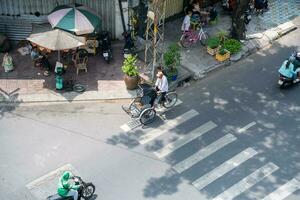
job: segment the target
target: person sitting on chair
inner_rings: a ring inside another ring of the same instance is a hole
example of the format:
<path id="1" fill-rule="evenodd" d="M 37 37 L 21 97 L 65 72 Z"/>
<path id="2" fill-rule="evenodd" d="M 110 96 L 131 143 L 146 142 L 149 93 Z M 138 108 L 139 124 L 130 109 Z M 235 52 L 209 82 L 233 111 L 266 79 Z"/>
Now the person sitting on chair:
<path id="1" fill-rule="evenodd" d="M 155 104 L 160 104 L 162 100 L 163 101 L 164 101 L 166 93 L 168 92 L 168 82 L 167 78 L 164 74 L 164 73 L 161 66 L 157 67 L 157 79 L 155 84 L 156 92 L 157 90 L 157 95 L 156 99 Z"/>

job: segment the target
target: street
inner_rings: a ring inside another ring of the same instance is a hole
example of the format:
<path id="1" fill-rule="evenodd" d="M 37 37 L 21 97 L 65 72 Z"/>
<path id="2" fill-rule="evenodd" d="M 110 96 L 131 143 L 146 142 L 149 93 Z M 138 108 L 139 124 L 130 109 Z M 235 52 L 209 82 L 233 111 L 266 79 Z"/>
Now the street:
<path id="1" fill-rule="evenodd" d="M 85 180 L 93 182 L 96 186 L 97 199 L 114 200 L 120 199 L 129 200 L 155 199 L 160 200 L 200 200 L 228 200 L 232 199 L 251 200 L 258 199 L 295 200 L 300 198 L 300 151 L 299 118 L 300 104 L 299 85 L 281 91 L 277 85 L 279 65 L 296 49 L 300 50 L 300 30 L 296 30 L 275 42 L 272 46 L 228 67 L 213 72 L 203 79 L 192 83 L 190 87 L 177 89 L 181 103 L 160 115 L 150 126 L 131 127 L 129 116 L 122 111 L 121 105 L 129 102 L 94 102 L 63 104 L 19 105 L 15 107 L 2 106 L 0 113 L 0 199 L 12 200 L 19 199 L 37 199 L 36 194 L 26 187 L 29 183 L 66 164 L 72 165 Z M 56 193 L 55 189 L 49 192 Z"/>

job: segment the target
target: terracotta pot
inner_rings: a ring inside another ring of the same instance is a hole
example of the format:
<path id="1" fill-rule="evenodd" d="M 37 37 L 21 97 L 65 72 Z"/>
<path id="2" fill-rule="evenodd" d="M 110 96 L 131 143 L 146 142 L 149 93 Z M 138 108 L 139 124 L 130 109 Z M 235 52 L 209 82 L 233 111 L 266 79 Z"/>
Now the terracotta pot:
<path id="1" fill-rule="evenodd" d="M 139 76 L 131 76 L 125 75 L 124 77 L 124 81 L 127 89 L 130 90 L 136 89 L 138 84 L 139 78 Z"/>

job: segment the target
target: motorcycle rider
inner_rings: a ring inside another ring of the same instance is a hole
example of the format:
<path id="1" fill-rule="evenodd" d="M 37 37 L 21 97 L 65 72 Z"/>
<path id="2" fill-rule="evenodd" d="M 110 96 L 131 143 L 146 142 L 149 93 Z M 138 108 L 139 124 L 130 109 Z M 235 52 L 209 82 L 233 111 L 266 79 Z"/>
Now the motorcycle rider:
<path id="1" fill-rule="evenodd" d="M 286 77 L 294 79 L 296 81 L 300 80 L 299 79 L 299 78 L 300 72 L 299 74 L 300 69 L 298 65 L 297 67 L 294 63 L 296 62 L 296 59 L 294 58 L 290 58 L 287 60 L 285 60 L 279 70 L 279 73 Z"/>
<path id="2" fill-rule="evenodd" d="M 73 176 L 71 172 L 67 171 L 65 171 L 62 176 L 61 176 L 59 180 L 58 187 L 57 191 L 60 196 L 63 197 L 73 197 L 73 200 L 77 200 L 78 198 L 78 190 L 80 186 L 81 185 L 78 185 L 74 184 L 72 180 Z"/>

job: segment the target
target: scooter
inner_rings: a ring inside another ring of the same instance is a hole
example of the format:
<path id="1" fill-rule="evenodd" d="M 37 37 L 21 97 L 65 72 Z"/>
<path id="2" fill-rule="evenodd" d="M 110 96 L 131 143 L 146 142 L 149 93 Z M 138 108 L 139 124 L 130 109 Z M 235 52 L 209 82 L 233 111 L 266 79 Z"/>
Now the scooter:
<path id="1" fill-rule="evenodd" d="M 131 32 L 130 31 L 126 31 L 121 35 L 123 35 L 125 42 L 124 46 L 123 51 L 124 58 L 126 58 L 131 55 L 133 55 L 134 51 L 133 48 L 134 50 L 134 44 L 133 40 L 131 36 Z"/>
<path id="2" fill-rule="evenodd" d="M 80 200 L 82 198 L 86 200 L 90 199 L 94 194 L 95 190 L 95 186 L 91 183 L 87 183 L 83 181 L 81 177 L 77 176 L 74 176 L 74 181 L 76 185 L 80 185 L 80 188 L 78 189 L 79 197 L 78 195 L 78 200 Z M 50 195 L 52 196 L 47 197 L 47 200 L 73 200 L 73 197 L 61 197 L 60 195 L 56 194 L 54 195 Z"/>
<path id="3" fill-rule="evenodd" d="M 106 31 L 102 31 L 99 36 L 99 40 L 101 51 L 102 49 L 102 55 L 104 59 L 107 63 L 111 63 L 110 62 L 112 58 L 111 41 L 110 37 L 110 33 Z"/>
<path id="4" fill-rule="evenodd" d="M 300 80 L 296 77 L 298 76 L 287 76 L 285 69 L 285 67 L 284 62 L 278 71 L 279 73 L 279 77 L 278 84 L 281 89 L 283 89 L 287 87 L 300 82 Z M 294 63 L 296 58 L 297 53 L 298 52 L 294 51 L 288 60 L 292 63 Z"/>

